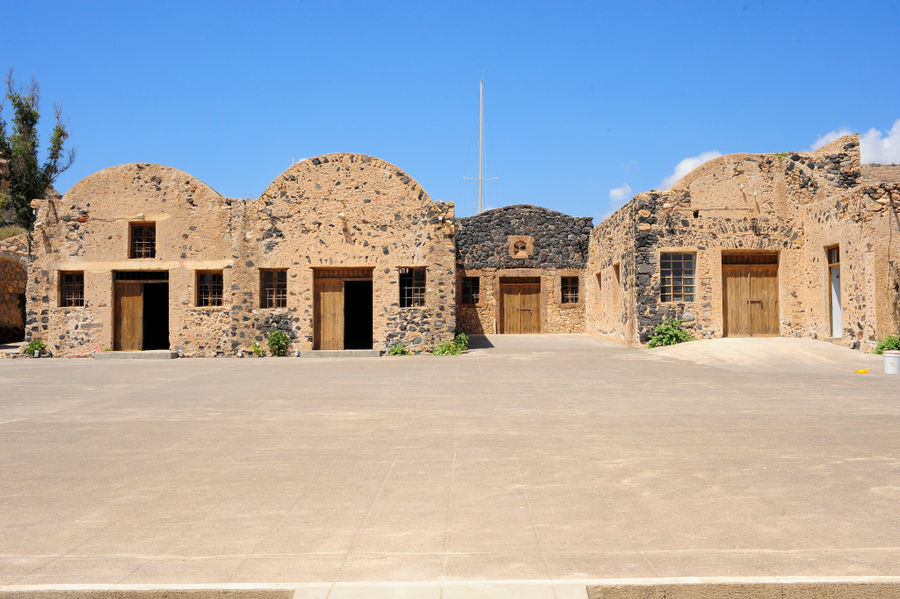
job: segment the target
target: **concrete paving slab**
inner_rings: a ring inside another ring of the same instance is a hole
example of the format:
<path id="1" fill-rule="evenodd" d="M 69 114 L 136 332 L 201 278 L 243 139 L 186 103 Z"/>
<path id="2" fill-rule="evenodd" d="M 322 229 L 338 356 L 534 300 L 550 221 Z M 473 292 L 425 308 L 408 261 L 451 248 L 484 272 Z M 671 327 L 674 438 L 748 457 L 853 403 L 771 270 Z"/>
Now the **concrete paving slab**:
<path id="1" fill-rule="evenodd" d="M 454 357 L 417 356 L 387 359 L 224 359 L 155 361 L 4 360 L 0 373 L 0 588 L 71 582 L 122 585 L 277 583 L 329 585 L 303 588 L 315 593 L 347 584 L 429 582 L 443 584 L 536 580 L 569 582 L 614 578 L 681 576 L 884 576 L 900 574 L 900 527 L 896 507 L 900 494 L 900 409 L 896 378 L 876 371 L 866 376 L 852 374 L 858 355 L 833 362 L 799 362 L 786 369 L 696 362 L 614 345 L 588 336 L 520 336 L 478 339 L 482 348 Z"/>

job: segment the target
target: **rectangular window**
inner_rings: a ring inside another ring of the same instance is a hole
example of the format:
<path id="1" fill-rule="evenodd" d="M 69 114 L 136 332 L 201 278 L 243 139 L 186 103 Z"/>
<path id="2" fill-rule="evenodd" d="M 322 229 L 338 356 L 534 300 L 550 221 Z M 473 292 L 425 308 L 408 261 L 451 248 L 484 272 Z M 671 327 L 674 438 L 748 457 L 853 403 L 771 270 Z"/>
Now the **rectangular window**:
<path id="1" fill-rule="evenodd" d="M 672 253 L 661 253 L 660 260 L 660 302 L 687 302 L 694 301 L 695 291 L 694 287 L 695 265 L 695 254 L 686 252 L 676 252 Z"/>
<path id="2" fill-rule="evenodd" d="M 129 257 L 133 259 L 138 258 L 155 258 L 155 223 L 139 222 L 137 223 L 130 223 L 130 250 Z"/>
<path id="3" fill-rule="evenodd" d="M 480 277 L 464 277 L 462 280 L 462 304 L 476 304 L 479 302 L 480 288 Z"/>
<path id="4" fill-rule="evenodd" d="M 84 272 L 60 272 L 59 279 L 59 288 L 60 292 L 59 301 L 59 306 L 64 307 L 80 307 L 84 306 Z"/>
<path id="5" fill-rule="evenodd" d="M 400 307 L 416 307 L 425 305 L 425 278 L 426 270 L 423 266 L 416 268 L 399 268 L 399 275 Z"/>
<path id="6" fill-rule="evenodd" d="M 286 307 L 287 291 L 287 269 L 260 269 L 260 295 L 262 308 L 281 308 Z"/>
<path id="7" fill-rule="evenodd" d="M 839 265 L 840 261 L 840 253 L 838 245 L 833 247 L 827 248 L 827 257 L 829 266 Z"/>
<path id="8" fill-rule="evenodd" d="M 561 303 L 578 303 L 579 299 L 579 276 L 563 276 L 561 279 Z"/>
<path id="9" fill-rule="evenodd" d="M 197 271 L 197 296 L 196 305 L 202 307 L 223 305 L 223 271 Z"/>

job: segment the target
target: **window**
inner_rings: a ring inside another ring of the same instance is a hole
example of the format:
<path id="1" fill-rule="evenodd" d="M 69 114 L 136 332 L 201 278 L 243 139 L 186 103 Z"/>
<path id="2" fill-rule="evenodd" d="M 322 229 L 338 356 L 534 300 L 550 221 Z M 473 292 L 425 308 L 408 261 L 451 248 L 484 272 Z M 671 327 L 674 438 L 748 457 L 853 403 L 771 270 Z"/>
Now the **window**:
<path id="1" fill-rule="evenodd" d="M 196 283 L 197 287 L 197 292 L 196 305 L 201 307 L 216 306 L 223 306 L 223 271 L 198 271 Z"/>
<path id="2" fill-rule="evenodd" d="M 59 276 L 59 289 L 60 293 L 59 300 L 59 306 L 64 307 L 80 307 L 84 306 L 84 272 L 61 272 Z"/>
<path id="3" fill-rule="evenodd" d="M 579 299 L 579 276 L 563 276 L 561 279 L 561 303 L 578 303 Z"/>
<path id="4" fill-rule="evenodd" d="M 400 307 L 412 307 L 425 305 L 425 267 L 418 268 L 400 268 L 399 275 Z"/>
<path id="5" fill-rule="evenodd" d="M 693 253 L 680 252 L 676 253 L 662 253 L 660 257 L 660 302 L 687 302 L 694 301 L 694 287 L 695 257 Z"/>
<path id="6" fill-rule="evenodd" d="M 839 246 L 833 246 L 835 247 L 826 248 L 827 254 L 827 258 L 829 266 L 834 266 L 840 264 L 840 255 Z"/>
<path id="7" fill-rule="evenodd" d="M 260 269 L 260 295 L 262 308 L 281 308 L 286 307 L 287 291 L 287 269 Z"/>
<path id="8" fill-rule="evenodd" d="M 479 302 L 480 288 L 480 277 L 464 277 L 462 280 L 462 304 L 476 304 Z"/>
<path id="9" fill-rule="evenodd" d="M 138 223 L 130 223 L 130 250 L 129 257 L 133 259 L 138 258 L 155 258 L 155 223 L 140 222 Z"/>

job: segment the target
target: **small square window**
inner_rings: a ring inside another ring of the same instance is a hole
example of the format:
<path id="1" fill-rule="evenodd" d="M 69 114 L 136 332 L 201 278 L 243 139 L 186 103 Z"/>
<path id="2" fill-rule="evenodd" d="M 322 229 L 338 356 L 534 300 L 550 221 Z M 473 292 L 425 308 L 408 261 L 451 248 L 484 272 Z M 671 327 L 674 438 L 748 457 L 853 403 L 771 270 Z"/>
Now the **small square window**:
<path id="1" fill-rule="evenodd" d="M 480 288 L 480 277 L 464 277 L 462 280 L 462 304 L 476 304 L 479 302 Z"/>
<path id="2" fill-rule="evenodd" d="M 84 306 L 84 272 L 61 272 L 59 278 L 59 306 L 64 307 L 80 307 Z"/>
<path id="3" fill-rule="evenodd" d="M 223 271 L 198 271 L 196 283 L 197 285 L 197 298 L 196 305 L 200 307 L 219 306 L 223 305 Z"/>
<path id="4" fill-rule="evenodd" d="M 679 252 L 660 254 L 660 302 L 689 302 L 694 301 L 694 291 L 695 257 L 694 253 Z"/>
<path id="5" fill-rule="evenodd" d="M 261 301 L 260 306 L 263 308 L 281 308 L 286 307 L 287 291 L 287 269 L 260 269 L 260 295 Z"/>
<path id="6" fill-rule="evenodd" d="M 146 258 L 155 258 L 155 243 L 156 239 L 155 232 L 155 223 L 151 222 L 140 222 L 136 223 L 130 223 L 130 244 L 129 257 L 133 259 Z"/>
<path id="7" fill-rule="evenodd" d="M 578 303 L 579 299 L 579 276 L 563 276 L 561 279 L 561 303 Z"/>
<path id="8" fill-rule="evenodd" d="M 417 268 L 399 268 L 399 275 L 400 307 L 416 307 L 425 305 L 425 277 L 426 271 L 424 267 Z"/>

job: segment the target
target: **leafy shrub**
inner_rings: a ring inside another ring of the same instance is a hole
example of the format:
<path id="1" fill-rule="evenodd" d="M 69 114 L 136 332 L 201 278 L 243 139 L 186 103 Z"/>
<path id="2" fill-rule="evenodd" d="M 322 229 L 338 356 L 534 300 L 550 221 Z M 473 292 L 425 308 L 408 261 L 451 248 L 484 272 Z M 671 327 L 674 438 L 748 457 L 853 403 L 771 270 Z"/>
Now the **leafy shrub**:
<path id="1" fill-rule="evenodd" d="M 650 338 L 649 343 L 650 348 L 673 345 L 684 342 L 693 340 L 693 338 L 682 326 L 683 321 L 679 319 L 669 319 L 656 326 L 654 330 L 654 335 Z"/>
<path id="2" fill-rule="evenodd" d="M 0 240 L 2 240 L 22 234 L 26 232 L 24 228 L 17 225 L 8 225 L 4 226 L 0 226 Z"/>
<path id="3" fill-rule="evenodd" d="M 894 336 L 888 336 L 887 338 L 879 343 L 874 350 L 876 354 L 882 354 L 886 350 L 900 350 L 900 337 Z"/>
<path id="4" fill-rule="evenodd" d="M 387 353 L 390 356 L 408 356 L 412 354 L 404 345 L 398 344 L 391 347 Z"/>
<path id="5" fill-rule="evenodd" d="M 453 342 L 461 348 L 461 350 L 466 350 L 469 346 L 469 336 L 464 332 L 460 330 L 455 330 L 455 336 Z"/>
<path id="6" fill-rule="evenodd" d="M 269 333 L 267 342 L 270 349 L 275 356 L 282 356 L 286 354 L 290 343 L 289 337 L 283 332 L 279 330 L 274 330 Z"/>
<path id="7" fill-rule="evenodd" d="M 255 343 L 251 346 L 251 350 L 255 356 L 260 357 L 264 356 L 263 355 L 263 351 L 259 343 Z"/>
<path id="8" fill-rule="evenodd" d="M 458 355 L 462 353 L 462 348 L 453 341 L 449 341 L 436 346 L 432 353 L 436 356 L 454 355 Z"/>
<path id="9" fill-rule="evenodd" d="M 39 338 L 35 338 L 26 346 L 26 351 L 29 355 L 33 355 L 35 351 L 39 352 L 43 352 L 46 348 L 46 344 Z"/>

